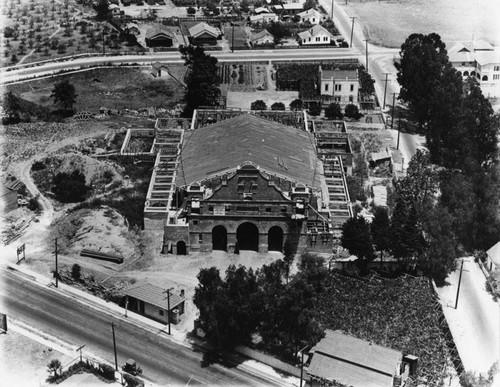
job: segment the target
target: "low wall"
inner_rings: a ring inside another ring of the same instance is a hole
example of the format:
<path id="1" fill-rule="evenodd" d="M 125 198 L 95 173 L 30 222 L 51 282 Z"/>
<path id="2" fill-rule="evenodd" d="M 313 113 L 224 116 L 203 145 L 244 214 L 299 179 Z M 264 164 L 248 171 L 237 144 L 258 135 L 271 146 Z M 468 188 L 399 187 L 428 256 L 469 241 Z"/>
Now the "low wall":
<path id="1" fill-rule="evenodd" d="M 250 358 L 270 366 L 278 370 L 300 378 L 301 370 L 299 367 L 296 367 L 271 356 L 244 346 L 236 346 L 235 351 Z M 304 378 L 306 375 L 304 372 Z"/>

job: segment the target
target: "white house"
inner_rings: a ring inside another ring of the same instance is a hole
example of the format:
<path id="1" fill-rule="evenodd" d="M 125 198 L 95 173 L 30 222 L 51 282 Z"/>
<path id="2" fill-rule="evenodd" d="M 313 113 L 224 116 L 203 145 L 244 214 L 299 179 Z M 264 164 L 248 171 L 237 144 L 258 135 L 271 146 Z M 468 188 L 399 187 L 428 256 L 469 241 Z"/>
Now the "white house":
<path id="1" fill-rule="evenodd" d="M 251 42 L 253 46 L 260 45 L 266 45 L 273 44 L 274 42 L 274 37 L 271 33 L 266 30 L 268 29 L 265 29 L 255 34 L 251 37 Z"/>
<path id="2" fill-rule="evenodd" d="M 500 267 L 500 241 L 493 246 L 486 252 L 487 256 L 487 264 L 486 262 L 487 269 L 491 271 L 498 267 Z"/>
<path id="3" fill-rule="evenodd" d="M 500 50 L 482 39 L 478 41 L 456 42 L 447 49 L 450 62 L 455 69 L 460 72 L 464 79 L 468 78 L 469 76 L 474 77 L 478 80 L 483 93 L 486 97 L 495 98 L 500 97 Z"/>
<path id="4" fill-rule="evenodd" d="M 330 45 L 331 40 L 334 40 L 334 36 L 327 30 L 323 27 L 319 25 L 315 25 L 307 30 L 299 33 L 298 36 L 302 45 Z"/>
<path id="5" fill-rule="evenodd" d="M 318 24 L 325 19 L 323 15 L 318 11 L 312 8 L 305 11 L 301 12 L 297 14 L 301 19 L 301 22 L 309 22 L 314 25 L 314 24 Z"/>
<path id="6" fill-rule="evenodd" d="M 343 105 L 350 104 L 358 104 L 359 83 L 357 70 L 322 70 L 320 65 L 318 77 L 320 82 L 320 95 L 332 96 L 331 100 Z"/>
<path id="7" fill-rule="evenodd" d="M 259 14 L 250 16 L 250 22 L 253 23 L 264 23 L 272 21 L 277 21 L 279 20 L 278 16 L 274 13 L 261 13 Z"/>

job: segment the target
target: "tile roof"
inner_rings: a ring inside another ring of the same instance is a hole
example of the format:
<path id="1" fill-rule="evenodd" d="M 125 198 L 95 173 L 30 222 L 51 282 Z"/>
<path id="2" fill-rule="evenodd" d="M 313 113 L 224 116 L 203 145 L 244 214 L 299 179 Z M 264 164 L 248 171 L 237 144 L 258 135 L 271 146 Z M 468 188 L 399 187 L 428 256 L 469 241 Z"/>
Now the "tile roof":
<path id="1" fill-rule="evenodd" d="M 298 36 L 302 39 L 306 39 L 310 37 L 313 37 L 319 34 L 319 33 L 323 33 L 330 36 L 331 39 L 335 38 L 334 37 L 330 32 L 320 25 L 318 24 L 319 25 L 315 25 L 307 30 L 302 32 L 298 33 Z"/>
<path id="2" fill-rule="evenodd" d="M 199 36 L 204 33 L 208 33 L 210 35 L 214 37 L 218 37 L 220 34 L 219 30 L 217 28 L 213 27 L 208 24 L 204 22 L 201 22 L 193 26 L 188 29 L 189 35 L 194 38 L 198 37 Z"/>
<path id="3" fill-rule="evenodd" d="M 322 79 L 326 79 L 343 80 L 358 80 L 358 75 L 357 70 L 323 70 L 322 73 Z"/>
<path id="4" fill-rule="evenodd" d="M 307 132 L 247 113 L 244 113 L 235 117 L 207 126 L 196 129 L 185 138 L 178 171 L 177 185 L 182 186 L 201 181 L 209 177 L 225 171 L 233 171 L 245 162 L 252 162 L 268 173 L 274 173 L 290 180 L 300 182 L 308 186 L 318 186 L 319 177 L 317 171 L 318 162 L 313 144 L 313 137 Z"/>
<path id="5" fill-rule="evenodd" d="M 163 309 L 168 310 L 168 301 L 166 291 L 167 290 L 152 284 L 147 282 L 138 283 L 124 290 L 125 295 L 132 297 L 147 303 L 158 307 Z M 170 310 L 174 309 L 180 304 L 185 301 L 185 298 L 181 297 L 177 294 L 171 293 L 170 298 Z"/>
<path id="6" fill-rule="evenodd" d="M 392 386 L 393 376 L 403 356 L 401 352 L 381 346 L 343 334 L 339 331 L 326 330 L 326 336 L 312 349 L 313 357 L 307 371 L 310 375 L 330 380 L 334 380 L 340 383 L 354 387 L 383 387 Z"/>

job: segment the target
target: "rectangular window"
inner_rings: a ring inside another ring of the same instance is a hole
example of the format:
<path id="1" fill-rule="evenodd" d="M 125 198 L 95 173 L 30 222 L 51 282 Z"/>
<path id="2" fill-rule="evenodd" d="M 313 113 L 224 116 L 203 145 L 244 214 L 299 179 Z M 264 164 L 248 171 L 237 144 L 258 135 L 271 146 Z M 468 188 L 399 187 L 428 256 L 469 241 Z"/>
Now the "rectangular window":
<path id="1" fill-rule="evenodd" d="M 198 220 L 193 220 L 193 225 L 198 225 Z"/>
<path id="2" fill-rule="evenodd" d="M 330 85 L 326 84 L 325 85 L 325 89 L 323 90 L 328 91 L 328 86 Z"/>
<path id="3" fill-rule="evenodd" d="M 328 37 L 324 37 L 323 39 L 324 41 L 328 41 Z"/>
<path id="4" fill-rule="evenodd" d="M 341 91 L 341 86 L 343 85 L 339 84 L 335 84 L 335 91 Z"/>
<path id="5" fill-rule="evenodd" d="M 494 66 L 494 71 L 500 71 L 500 66 Z"/>
<path id="6" fill-rule="evenodd" d="M 203 241 L 203 235 L 204 234 L 200 233 L 198 235 L 198 242 L 200 245 Z"/>
<path id="7" fill-rule="evenodd" d="M 309 38 L 308 41 L 311 42 L 311 38 Z"/>
<path id="8" fill-rule="evenodd" d="M 319 42 L 320 41 L 320 37 L 316 37 L 316 41 Z"/>
<path id="9" fill-rule="evenodd" d="M 159 315 L 162 316 L 164 316 L 164 311 L 160 309 L 159 311 Z"/>
<path id="10" fill-rule="evenodd" d="M 494 74 L 493 76 L 493 80 L 496 80 L 500 79 L 500 74 Z"/>
<path id="11" fill-rule="evenodd" d="M 354 91 L 354 84 L 351 84 L 350 86 L 350 90 L 351 92 Z"/>
<path id="12" fill-rule="evenodd" d="M 353 100 L 353 96 L 349 96 L 349 102 L 353 102 L 354 98 Z"/>

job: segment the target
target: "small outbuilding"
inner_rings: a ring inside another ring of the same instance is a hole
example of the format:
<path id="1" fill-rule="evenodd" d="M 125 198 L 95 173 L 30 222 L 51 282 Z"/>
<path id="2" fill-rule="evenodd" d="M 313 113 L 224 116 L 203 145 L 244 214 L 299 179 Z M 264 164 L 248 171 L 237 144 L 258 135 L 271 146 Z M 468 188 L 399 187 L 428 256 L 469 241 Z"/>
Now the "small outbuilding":
<path id="1" fill-rule="evenodd" d="M 498 242 L 493 246 L 486 252 L 487 256 L 487 269 L 491 271 L 498 267 L 500 267 L 500 242 Z"/>
<path id="2" fill-rule="evenodd" d="M 324 338 L 311 350 L 312 358 L 306 372 L 310 378 L 312 386 L 334 385 L 338 384 L 354 387 L 401 387 L 405 385 L 408 377 L 416 372 L 417 358 L 411 355 L 404 356 L 402 352 L 385 347 L 344 334 L 340 331 L 326 330 Z"/>
<path id="3" fill-rule="evenodd" d="M 129 310 L 135 312 L 144 316 L 162 323 L 168 323 L 171 317 L 171 323 L 176 324 L 180 322 L 180 315 L 184 314 L 185 308 L 185 299 L 183 290 L 179 294 L 170 290 L 154 285 L 146 281 L 138 283 L 124 290 L 125 296 L 125 307 Z"/>

